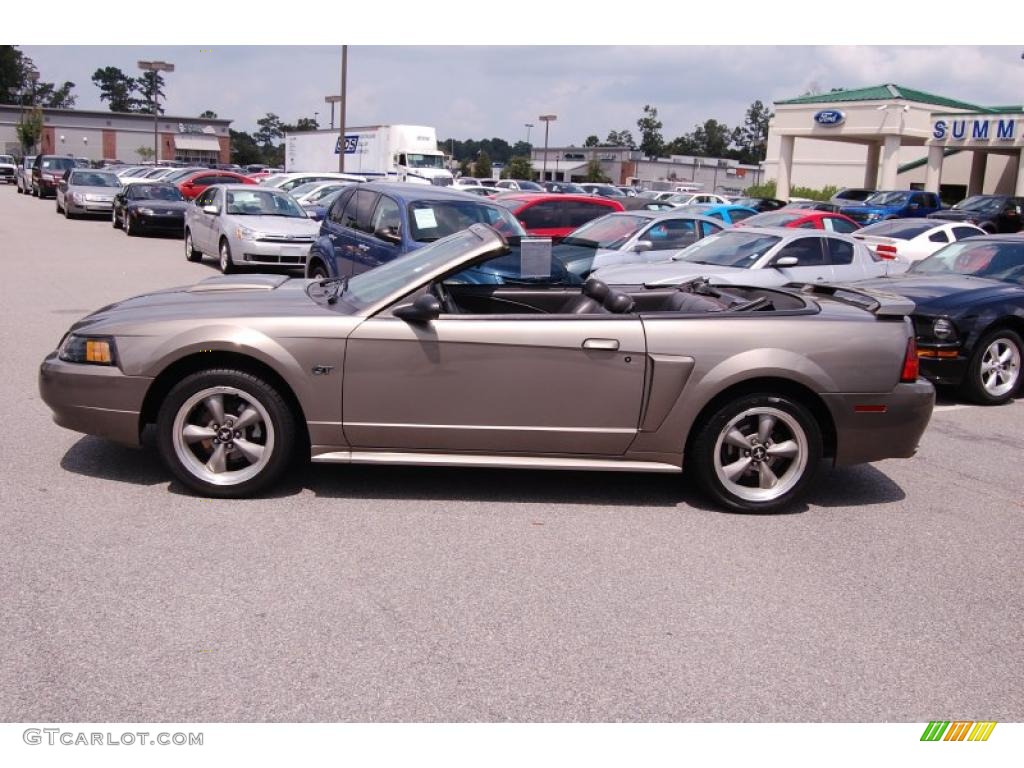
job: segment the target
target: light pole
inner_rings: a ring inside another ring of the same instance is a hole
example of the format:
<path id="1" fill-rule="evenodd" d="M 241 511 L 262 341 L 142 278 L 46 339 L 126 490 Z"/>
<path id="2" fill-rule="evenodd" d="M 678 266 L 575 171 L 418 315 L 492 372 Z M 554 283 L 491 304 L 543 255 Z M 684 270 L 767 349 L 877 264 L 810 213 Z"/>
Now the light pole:
<path id="1" fill-rule="evenodd" d="M 318 115 L 319 115 L 318 111 L 314 111 L 314 123 L 317 129 L 319 128 L 318 119 Z"/>
<path id="2" fill-rule="evenodd" d="M 542 115 L 537 118 L 545 123 L 545 131 L 544 154 L 541 181 L 547 181 L 546 170 L 548 155 L 549 126 L 551 121 L 557 120 L 557 116 L 552 114 L 547 115 Z"/>
<path id="3" fill-rule="evenodd" d="M 142 70 L 150 73 L 151 80 L 154 123 L 153 124 L 154 152 L 153 161 L 155 167 L 158 163 L 158 82 L 159 72 L 173 72 L 175 68 L 174 64 L 162 61 L 157 61 L 139 60 L 136 65 Z"/>
<path id="4" fill-rule="evenodd" d="M 335 125 L 335 104 L 341 101 L 341 95 L 333 95 L 325 97 L 325 102 L 331 105 L 330 129 L 334 131 Z"/>
<path id="5" fill-rule="evenodd" d="M 340 97 L 339 116 L 340 137 L 339 138 L 339 172 L 344 172 L 345 168 L 345 137 L 346 109 L 347 101 L 346 97 L 347 79 L 347 45 L 342 45 Z"/>
<path id="6" fill-rule="evenodd" d="M 534 124 L 529 123 L 525 123 L 524 126 L 527 130 L 526 142 L 529 146 L 530 142 L 530 132 Z"/>

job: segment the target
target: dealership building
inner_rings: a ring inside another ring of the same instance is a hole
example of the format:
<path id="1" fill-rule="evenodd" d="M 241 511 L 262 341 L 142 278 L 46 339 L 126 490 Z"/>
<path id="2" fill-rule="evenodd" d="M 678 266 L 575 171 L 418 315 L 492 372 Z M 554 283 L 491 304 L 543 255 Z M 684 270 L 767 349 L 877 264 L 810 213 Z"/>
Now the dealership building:
<path id="1" fill-rule="evenodd" d="M 955 201 L 974 194 L 1012 194 L 1024 196 L 1024 109 L 1020 105 L 985 107 L 893 84 L 813 95 L 774 102 L 775 116 L 770 122 L 764 178 L 777 180 L 777 197 L 788 198 L 794 186 L 820 188 L 830 185 L 884 190 L 921 189 L 940 193 L 946 201 Z"/>
<path id="2" fill-rule="evenodd" d="M 36 147 L 37 153 L 66 155 L 93 160 L 119 160 L 130 163 L 142 159 L 137 150 L 147 148 L 152 151 L 154 144 L 154 120 L 151 114 L 43 108 L 43 133 Z M 229 119 L 215 119 L 160 115 L 156 126 L 159 161 L 176 160 L 192 163 L 230 163 Z M 21 155 L 21 147 L 17 135 L 17 126 L 28 108 L 15 105 L 0 105 L 0 149 L 3 153 Z"/>

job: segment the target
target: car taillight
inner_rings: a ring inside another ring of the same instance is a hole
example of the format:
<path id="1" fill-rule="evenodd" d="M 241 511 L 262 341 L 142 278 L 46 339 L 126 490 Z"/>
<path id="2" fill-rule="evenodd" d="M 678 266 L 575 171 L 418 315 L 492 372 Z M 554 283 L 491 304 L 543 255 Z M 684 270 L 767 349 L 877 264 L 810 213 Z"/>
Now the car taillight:
<path id="1" fill-rule="evenodd" d="M 911 337 L 908 341 L 900 379 L 900 383 L 913 383 L 917 381 L 919 374 L 919 362 L 915 338 Z"/>
<path id="2" fill-rule="evenodd" d="M 876 252 L 878 256 L 884 259 L 895 259 L 897 255 L 897 247 L 893 245 L 883 245 L 885 244 L 876 246 Z"/>

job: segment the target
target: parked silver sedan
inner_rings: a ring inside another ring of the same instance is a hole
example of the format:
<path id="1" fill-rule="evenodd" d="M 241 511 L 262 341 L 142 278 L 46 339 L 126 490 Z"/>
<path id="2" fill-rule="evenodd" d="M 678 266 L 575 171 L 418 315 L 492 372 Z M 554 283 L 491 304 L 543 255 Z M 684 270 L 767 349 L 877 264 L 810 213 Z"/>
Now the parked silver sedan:
<path id="1" fill-rule="evenodd" d="M 188 261 L 200 261 L 204 255 L 217 255 L 222 273 L 231 273 L 239 265 L 286 267 L 300 267 L 305 264 L 308 252 L 319 231 L 319 224 L 308 216 L 288 193 L 277 189 L 239 184 L 211 186 L 202 192 L 188 208 L 185 215 L 185 254 Z"/>
<path id="2" fill-rule="evenodd" d="M 58 183 L 55 194 L 56 212 L 63 214 L 69 219 L 81 214 L 110 214 L 113 207 L 113 200 L 121 186 L 120 180 L 113 172 L 83 169 L 70 169 L 62 181 Z"/>

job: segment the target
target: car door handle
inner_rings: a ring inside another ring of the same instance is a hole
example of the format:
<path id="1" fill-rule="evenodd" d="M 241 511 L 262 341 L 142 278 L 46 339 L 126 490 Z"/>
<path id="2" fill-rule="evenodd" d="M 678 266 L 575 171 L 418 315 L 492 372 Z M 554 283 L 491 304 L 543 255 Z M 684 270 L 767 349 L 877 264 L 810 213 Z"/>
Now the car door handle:
<path id="1" fill-rule="evenodd" d="M 589 338 L 584 341 L 581 348 L 588 349 L 593 349 L 614 351 L 619 349 L 619 341 L 615 339 L 595 338 Z"/>
<path id="2" fill-rule="evenodd" d="M 365 252 L 370 250 L 369 246 L 362 244 L 358 244 L 360 245 L 357 245 L 358 250 Z"/>

